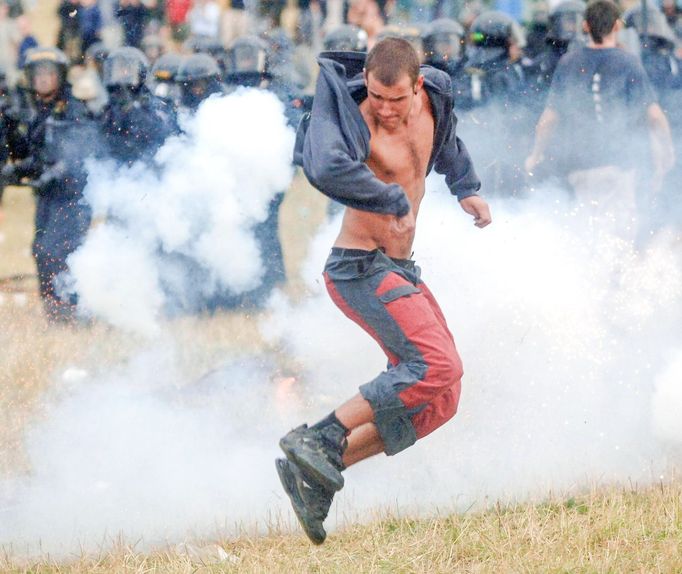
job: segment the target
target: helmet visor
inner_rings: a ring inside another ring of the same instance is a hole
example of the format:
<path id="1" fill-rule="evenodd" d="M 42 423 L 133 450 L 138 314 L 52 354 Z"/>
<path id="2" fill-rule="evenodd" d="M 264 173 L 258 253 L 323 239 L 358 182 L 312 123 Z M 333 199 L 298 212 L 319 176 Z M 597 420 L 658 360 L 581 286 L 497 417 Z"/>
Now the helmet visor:
<path id="1" fill-rule="evenodd" d="M 145 70 L 144 70 L 142 62 L 132 58 L 118 57 L 110 57 L 104 62 L 103 79 L 106 86 L 116 86 L 135 87 L 139 86 L 143 83 Z"/>
<path id="2" fill-rule="evenodd" d="M 234 72 L 250 72 L 265 73 L 265 68 L 266 56 L 265 51 L 255 46 L 242 45 L 233 47 L 233 60 Z"/>
<path id="3" fill-rule="evenodd" d="M 428 43 L 432 59 L 439 61 L 456 61 L 461 57 L 462 47 L 459 36 L 451 34 L 438 34 L 433 36 Z"/>

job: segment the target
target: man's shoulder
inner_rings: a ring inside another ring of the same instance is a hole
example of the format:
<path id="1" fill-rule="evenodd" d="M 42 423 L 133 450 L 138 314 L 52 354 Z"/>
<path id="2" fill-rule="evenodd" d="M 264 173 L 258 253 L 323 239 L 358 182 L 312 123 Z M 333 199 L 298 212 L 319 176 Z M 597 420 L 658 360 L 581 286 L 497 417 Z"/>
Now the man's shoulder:
<path id="1" fill-rule="evenodd" d="M 420 73 L 424 76 L 425 82 L 425 86 L 428 91 L 437 91 L 446 94 L 451 93 L 452 87 L 452 81 L 450 76 L 444 71 L 428 65 L 422 65 L 420 68 Z"/>
<path id="2" fill-rule="evenodd" d="M 640 65 L 637 57 L 630 53 L 620 48 L 610 48 L 602 49 L 586 47 L 570 51 L 561 57 L 559 64 L 563 66 L 578 66 L 588 64 L 595 62 L 605 62 L 611 65 L 619 66 L 636 67 Z"/>

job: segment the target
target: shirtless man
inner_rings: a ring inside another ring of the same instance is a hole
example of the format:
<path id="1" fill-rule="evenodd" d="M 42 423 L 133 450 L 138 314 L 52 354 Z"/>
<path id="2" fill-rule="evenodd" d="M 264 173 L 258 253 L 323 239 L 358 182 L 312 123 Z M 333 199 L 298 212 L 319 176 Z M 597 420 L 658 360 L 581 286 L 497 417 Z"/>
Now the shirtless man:
<path id="1" fill-rule="evenodd" d="M 360 387 L 360 392 L 312 427 L 302 425 L 281 438 L 280 446 L 288 458 L 276 460 L 279 476 L 302 526 L 313 543 L 322 544 L 326 535 L 323 525 L 335 492 L 343 488 L 343 469 L 378 453 L 396 454 L 439 427 L 455 414 L 459 397 L 462 368 L 455 344 L 433 295 L 420 278 L 420 269 L 410 260 L 418 210 L 425 191 L 425 178 L 432 166 L 441 173 L 467 213 L 473 215 L 475 226 L 484 227 L 492 221 L 486 202 L 475 193 L 480 186 L 463 143 L 456 136 L 448 76 L 432 68 L 420 69 L 416 53 L 406 41 L 391 37 L 379 42 L 367 56 L 361 82 L 347 81 L 338 75 L 339 67 L 322 59 L 315 104 L 302 151 L 304 170 L 314 186 L 347 206 L 341 230 L 324 269 L 325 284 L 335 304 L 379 343 L 389 359 L 389 369 Z M 368 145 L 363 157 L 363 133 Z M 356 149 L 344 142 L 356 142 Z M 335 133 L 331 125 L 341 126 Z"/>

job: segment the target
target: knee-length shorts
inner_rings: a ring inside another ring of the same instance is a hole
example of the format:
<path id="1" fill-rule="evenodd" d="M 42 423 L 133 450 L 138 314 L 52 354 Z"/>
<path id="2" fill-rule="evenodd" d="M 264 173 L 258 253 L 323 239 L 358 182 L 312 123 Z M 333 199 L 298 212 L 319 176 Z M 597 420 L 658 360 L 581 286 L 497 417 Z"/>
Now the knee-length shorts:
<path id="1" fill-rule="evenodd" d="M 360 393 L 369 402 L 374 413 L 374 422 L 383 441 L 386 454 L 393 455 L 405 449 L 440 426 L 455 415 L 459 401 L 462 375 L 462 364 L 453 339 L 441 310 L 427 286 L 420 278 L 420 270 L 413 260 L 388 258 L 381 250 L 368 251 L 355 249 L 333 248 L 324 269 L 325 283 L 331 298 L 346 316 L 355 322 L 377 341 L 388 358 L 388 368 L 374 379 L 360 387 Z"/>

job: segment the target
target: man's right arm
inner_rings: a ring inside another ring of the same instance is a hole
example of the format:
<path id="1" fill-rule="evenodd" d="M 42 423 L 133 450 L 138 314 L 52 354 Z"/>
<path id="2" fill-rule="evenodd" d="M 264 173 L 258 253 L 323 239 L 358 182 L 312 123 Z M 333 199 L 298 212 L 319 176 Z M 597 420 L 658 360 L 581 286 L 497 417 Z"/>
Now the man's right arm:
<path id="1" fill-rule="evenodd" d="M 559 115 L 552 107 L 546 107 L 538 121 L 536 128 L 535 141 L 532 153 L 525 161 L 525 167 L 527 172 L 532 173 L 536 166 L 540 164 L 544 159 L 544 155 L 551 140 L 555 130 L 559 122 Z"/>
<path id="2" fill-rule="evenodd" d="M 544 111 L 541 115 L 536 126 L 534 146 L 530 156 L 525 160 L 525 168 L 528 173 L 532 173 L 537 166 L 544 161 L 545 155 L 560 119 L 559 110 L 563 110 L 572 103 L 568 101 L 567 88 L 575 82 L 571 72 L 572 67 L 569 63 L 565 54 L 559 61 L 553 75 Z"/>

